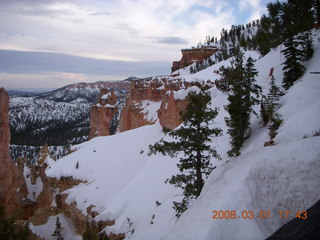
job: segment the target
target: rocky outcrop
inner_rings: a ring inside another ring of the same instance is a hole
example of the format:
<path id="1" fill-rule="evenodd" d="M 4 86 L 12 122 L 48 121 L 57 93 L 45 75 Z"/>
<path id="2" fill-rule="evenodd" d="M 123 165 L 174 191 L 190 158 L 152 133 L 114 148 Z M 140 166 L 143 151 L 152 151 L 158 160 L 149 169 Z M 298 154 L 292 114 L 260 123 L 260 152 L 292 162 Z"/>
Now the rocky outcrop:
<path id="1" fill-rule="evenodd" d="M 174 61 L 172 67 L 172 72 L 173 72 L 179 69 L 190 65 L 195 62 L 201 62 L 204 60 L 205 60 L 219 50 L 215 47 L 211 46 L 202 46 L 201 48 L 181 49 L 182 57 L 180 61 Z"/>
<path id="2" fill-rule="evenodd" d="M 10 215 L 17 210 L 22 208 L 27 191 L 26 185 L 22 174 L 13 162 L 10 156 L 9 151 L 10 133 L 8 115 L 9 101 L 9 97 L 6 91 L 2 88 L 0 88 L 0 202 L 5 208 L 6 213 Z"/>
<path id="3" fill-rule="evenodd" d="M 132 81 L 130 90 L 127 99 L 126 104 L 122 111 L 120 121 L 120 130 L 121 132 L 147 125 L 154 124 L 158 118 L 160 123 L 164 128 L 173 129 L 181 124 L 179 112 L 183 111 L 187 104 L 186 96 L 191 87 L 196 86 L 200 87 L 202 85 L 198 82 L 185 82 L 184 79 L 168 77 L 163 77 L 161 78 L 154 78 L 143 81 Z"/>
<path id="4" fill-rule="evenodd" d="M 164 83 L 159 79 L 150 79 L 143 81 L 135 80 L 131 82 L 131 86 L 126 102 L 125 106 L 122 110 L 120 120 L 120 132 L 121 132 L 147 125 L 153 124 L 157 120 L 152 116 L 148 118 L 149 111 L 144 111 L 148 104 L 158 103 L 161 101 L 164 90 Z"/>
<path id="5" fill-rule="evenodd" d="M 98 100 L 98 104 L 95 104 L 97 105 L 91 107 L 91 111 L 90 124 L 91 129 L 89 135 L 89 139 L 90 139 L 97 136 L 106 136 L 110 135 L 110 125 L 114 115 L 117 113 L 118 109 L 117 105 L 116 107 L 117 98 L 113 91 L 109 92 L 109 90 L 107 89 L 102 89 L 99 95 Z"/>
<path id="6" fill-rule="evenodd" d="M 173 91 L 170 91 L 170 93 L 165 95 L 163 99 L 159 110 L 158 111 L 159 122 L 163 127 L 171 130 L 175 128 L 181 124 L 180 115 L 179 113 L 185 108 L 187 104 L 187 100 L 185 98 L 183 99 L 179 99 L 175 98 L 175 95 Z"/>

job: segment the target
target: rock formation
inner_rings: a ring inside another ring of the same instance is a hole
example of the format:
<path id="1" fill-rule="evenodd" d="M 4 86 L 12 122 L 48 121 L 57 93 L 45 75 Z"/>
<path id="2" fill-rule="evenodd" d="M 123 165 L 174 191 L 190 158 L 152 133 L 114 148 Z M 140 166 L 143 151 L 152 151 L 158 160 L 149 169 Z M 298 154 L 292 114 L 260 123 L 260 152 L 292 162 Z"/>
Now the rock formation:
<path id="1" fill-rule="evenodd" d="M 173 129 L 181 124 L 179 113 L 185 108 L 187 103 L 186 96 L 189 88 L 195 85 L 200 86 L 198 82 L 189 83 L 180 78 L 165 77 L 159 78 L 154 78 L 141 81 L 132 81 L 130 90 L 127 99 L 126 104 L 122 111 L 120 121 L 120 130 L 121 132 L 147 125 L 154 124 L 158 118 L 160 123 L 164 128 Z"/>
<path id="2" fill-rule="evenodd" d="M 5 208 L 6 213 L 10 215 L 20 208 L 24 205 L 24 199 L 27 193 L 26 185 L 22 174 L 13 162 L 10 156 L 9 151 L 10 133 L 8 116 L 9 102 L 9 97 L 6 91 L 2 88 L 0 88 L 0 202 Z"/>
<path id="3" fill-rule="evenodd" d="M 114 115 L 115 115 L 118 110 L 118 107 L 116 106 L 117 98 L 113 91 L 109 92 L 109 90 L 107 89 L 102 89 L 100 92 L 98 99 L 98 104 L 95 104 L 97 105 L 91 107 L 91 111 L 90 124 L 91 129 L 89 135 L 89 139 L 90 139 L 97 136 L 105 136 L 110 135 L 110 125 Z"/>
<path id="4" fill-rule="evenodd" d="M 163 92 L 163 83 L 157 79 L 153 81 L 149 80 L 143 81 L 136 80 L 132 81 L 129 93 L 127 97 L 126 103 L 124 108 L 122 109 L 120 121 L 120 132 L 121 132 L 147 125 L 153 124 L 157 120 L 152 118 L 151 119 L 147 117 L 148 112 L 144 112 L 144 105 L 149 104 L 144 101 L 160 102 L 162 98 Z"/>
<path id="5" fill-rule="evenodd" d="M 165 95 L 163 99 L 159 110 L 158 111 L 159 122 L 164 128 L 171 129 L 171 130 L 175 128 L 181 124 L 180 115 L 179 113 L 186 107 L 187 103 L 186 99 L 176 99 L 173 91 L 170 91 L 170 93 Z"/>
<path id="6" fill-rule="evenodd" d="M 204 60 L 205 60 L 219 50 L 216 47 L 212 46 L 204 46 L 200 48 L 182 49 L 181 48 L 182 57 L 180 61 L 174 61 L 172 67 L 172 72 L 173 72 L 179 69 L 190 65 L 195 62 L 201 62 Z"/>

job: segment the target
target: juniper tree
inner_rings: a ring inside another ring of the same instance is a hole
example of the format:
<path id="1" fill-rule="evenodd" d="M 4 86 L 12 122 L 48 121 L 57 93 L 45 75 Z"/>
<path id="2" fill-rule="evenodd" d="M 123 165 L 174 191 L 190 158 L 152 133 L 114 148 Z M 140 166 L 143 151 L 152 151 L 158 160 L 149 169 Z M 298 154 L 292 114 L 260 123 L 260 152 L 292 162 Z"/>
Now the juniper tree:
<path id="1" fill-rule="evenodd" d="M 219 128 L 210 127 L 210 125 L 218 113 L 218 109 L 212 109 L 208 108 L 212 97 L 206 92 L 199 92 L 201 93 L 190 92 L 187 98 L 188 103 L 184 111 L 180 112 L 180 118 L 183 122 L 182 126 L 169 132 L 168 135 L 172 137 L 173 141 L 167 141 L 163 139 L 153 145 L 150 145 L 149 155 L 154 154 L 158 152 L 164 155 L 168 155 L 174 159 L 180 151 L 183 153 L 177 166 L 180 172 L 165 181 L 183 190 L 183 198 L 181 202 L 173 202 L 177 217 L 179 217 L 187 208 L 191 200 L 197 198 L 200 194 L 204 184 L 204 179 L 209 175 L 213 168 L 210 161 L 211 157 L 220 159 L 220 157 L 214 148 L 210 144 L 212 137 L 216 137 L 222 135 L 222 130 Z"/>
<path id="2" fill-rule="evenodd" d="M 236 156 L 240 155 L 240 150 L 245 140 L 248 136 L 250 132 L 250 116 L 253 111 L 253 105 L 254 105 L 260 102 L 256 99 L 258 98 L 261 92 L 261 87 L 255 83 L 255 78 L 258 74 L 254 66 L 254 61 L 250 56 L 248 59 L 246 65 L 244 65 L 244 58 L 243 53 L 239 51 L 235 57 L 231 67 L 228 72 L 229 72 L 230 81 L 229 79 L 230 87 L 230 92 L 228 98 L 229 104 L 225 107 L 231 117 L 225 118 L 226 124 L 229 127 L 228 132 L 231 137 L 231 150 L 227 151 L 229 156 Z"/>

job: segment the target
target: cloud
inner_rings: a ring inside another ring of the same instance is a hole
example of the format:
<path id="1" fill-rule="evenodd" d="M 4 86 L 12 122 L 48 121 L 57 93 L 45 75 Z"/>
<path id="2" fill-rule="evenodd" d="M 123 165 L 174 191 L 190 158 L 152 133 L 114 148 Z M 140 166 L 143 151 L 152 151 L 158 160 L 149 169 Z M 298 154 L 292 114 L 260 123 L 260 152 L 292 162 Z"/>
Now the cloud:
<path id="1" fill-rule="evenodd" d="M 94 13 L 89 13 L 89 15 L 96 16 L 109 16 L 114 15 L 114 13 L 108 12 L 92 12 Z"/>
<path id="2" fill-rule="evenodd" d="M 83 0 L 0 0 L 0 50 L 16 50 L 16 53 L 5 53 L 7 59 L 3 60 L 4 52 L 0 52 L 0 71 L 15 74 L 38 72 L 60 72 L 110 76 L 147 76 L 169 73 L 171 62 L 181 58 L 180 48 L 195 46 L 199 41 L 203 41 L 207 35 L 218 37 L 222 28 L 227 28 L 233 24 L 246 23 L 246 21 L 254 19 L 264 11 L 262 5 L 268 0 L 173 0 L 116 0 L 112 1 L 98 0 L 91 1 Z"/>
<path id="3" fill-rule="evenodd" d="M 180 51 L 176 48 L 176 44 L 185 45 L 190 44 L 195 45 L 207 35 L 218 35 L 222 27 L 232 23 L 232 17 L 226 18 L 231 21 L 226 22 L 225 18 L 221 21 L 218 16 L 227 5 L 221 0 L 209 1 L 205 2 L 198 0 L 177 0 L 173 1 L 165 0 L 141 0 L 133 1 L 129 0 L 105 1 L 86 1 L 82 0 L 74 1 L 51 0 L 37 1 L 7 1 L 0 15 L 0 49 L 55 52 L 64 53 L 87 57 L 131 61 L 172 61 L 180 57 Z M 195 10 L 207 12 L 205 18 L 196 18 Z M 150 36 L 158 36 L 154 39 L 150 39 Z M 197 26 L 202 26 L 198 30 Z"/>
<path id="4" fill-rule="evenodd" d="M 149 76 L 170 73 L 171 62 L 133 62 L 127 61 L 103 60 L 88 58 L 73 56 L 64 54 L 41 52 L 28 52 L 16 51 L 0 50 L 0 72 L 19 74 L 29 74 L 43 72 L 60 72 L 99 75 L 116 75 L 120 73 L 127 76 L 135 75 L 140 76 Z M 73 75 L 64 75 L 64 77 L 69 76 L 75 76 Z"/>
<path id="5" fill-rule="evenodd" d="M 188 41 L 187 40 L 180 37 L 151 37 L 151 39 L 154 39 L 154 42 L 164 44 L 184 44 L 184 45 L 188 44 Z"/>

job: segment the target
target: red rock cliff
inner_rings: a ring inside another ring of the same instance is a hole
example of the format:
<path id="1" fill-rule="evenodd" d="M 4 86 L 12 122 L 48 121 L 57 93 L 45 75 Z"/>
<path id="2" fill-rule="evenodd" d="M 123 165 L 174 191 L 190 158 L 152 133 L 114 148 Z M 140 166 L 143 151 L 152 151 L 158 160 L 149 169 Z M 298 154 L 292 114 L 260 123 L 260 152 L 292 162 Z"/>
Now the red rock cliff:
<path id="1" fill-rule="evenodd" d="M 23 206 L 23 200 L 27 193 L 26 186 L 22 173 L 18 169 L 14 164 L 10 156 L 9 150 L 10 134 L 8 115 L 9 103 L 9 97 L 6 91 L 2 88 L 0 88 L 0 203 L 5 206 L 5 209 L 8 214 L 12 214 Z"/>
<path id="2" fill-rule="evenodd" d="M 111 92 L 110 93 L 108 89 L 102 89 L 100 92 L 98 99 L 98 104 L 94 106 L 91 107 L 91 111 L 90 124 L 91 129 L 89 135 L 89 139 L 90 139 L 97 136 L 105 136 L 110 135 L 110 124 L 114 115 L 118 110 L 116 103 L 117 99 L 116 96 L 113 91 Z"/>
<path id="3" fill-rule="evenodd" d="M 188 89 L 192 86 L 197 84 L 186 82 L 182 79 L 178 78 L 162 77 L 164 78 L 154 78 L 143 81 L 133 81 L 131 84 L 131 88 L 124 109 L 122 110 L 120 122 L 120 132 L 125 131 L 147 125 L 154 124 L 158 118 L 161 125 L 166 128 L 173 129 L 181 124 L 179 113 L 185 108 L 187 103 L 184 92 L 188 92 Z M 184 97 L 177 96 L 177 94 L 181 92 Z"/>
<path id="4" fill-rule="evenodd" d="M 187 103 L 186 99 L 175 99 L 173 90 L 169 92 L 171 93 L 165 95 L 162 101 L 162 103 L 159 110 L 158 111 L 158 116 L 160 124 L 165 128 L 170 129 L 172 130 L 178 126 L 182 123 L 180 119 L 180 112 L 183 111 L 187 104 Z"/>
<path id="5" fill-rule="evenodd" d="M 211 46 L 207 46 L 205 47 L 197 48 L 185 49 L 181 49 L 182 57 L 180 61 L 174 61 L 172 67 L 172 72 L 173 72 L 179 69 L 190 65 L 195 62 L 200 62 L 206 59 L 216 52 L 217 52 L 218 49 L 216 47 Z"/>
<path id="6" fill-rule="evenodd" d="M 122 109 L 120 121 L 120 132 L 121 132 L 147 125 L 153 124 L 157 120 L 152 116 L 148 118 L 149 111 L 144 111 L 148 104 L 148 106 L 160 103 L 163 93 L 163 82 L 157 79 L 155 80 L 149 80 L 151 79 L 145 81 L 137 80 L 132 81 L 129 93 L 127 97 L 126 103 L 124 108 Z"/>

